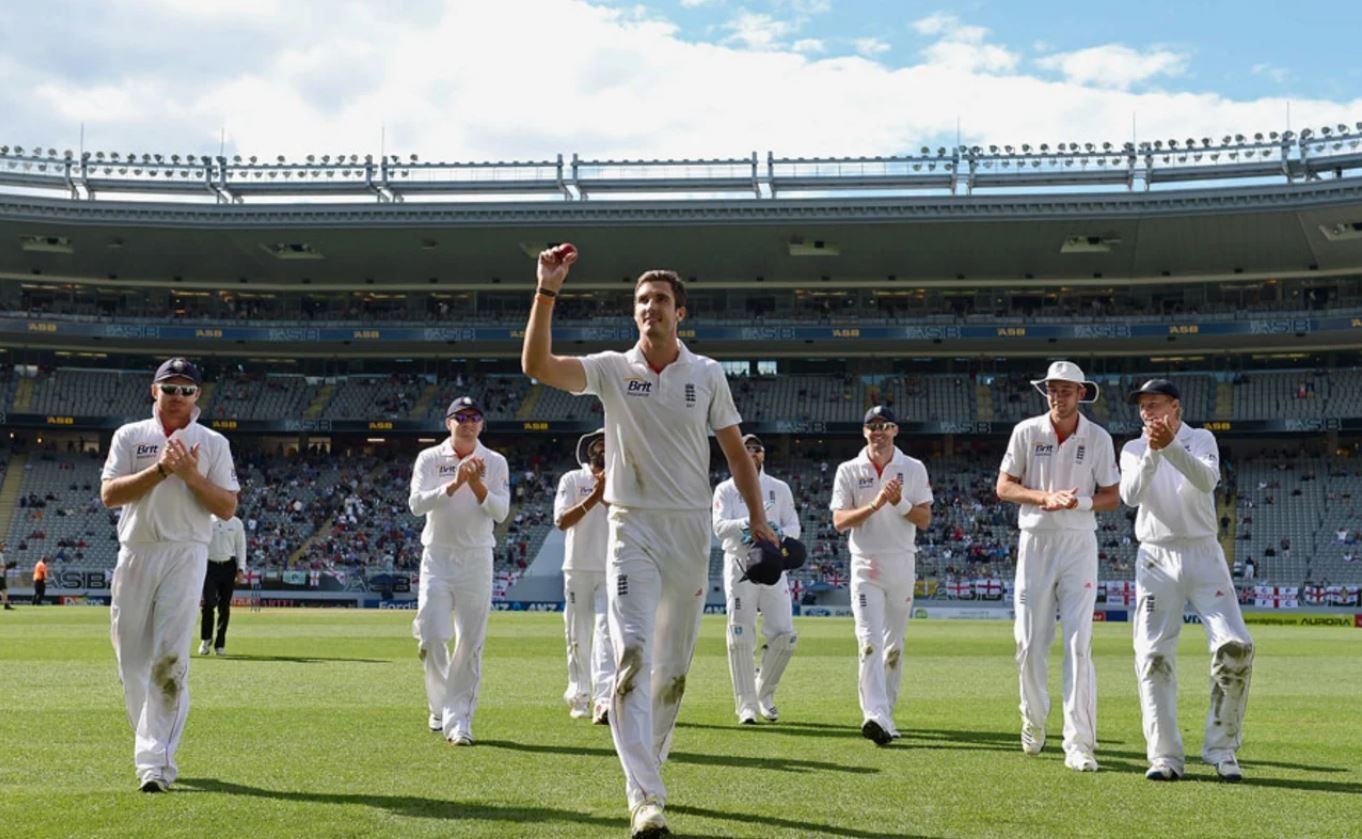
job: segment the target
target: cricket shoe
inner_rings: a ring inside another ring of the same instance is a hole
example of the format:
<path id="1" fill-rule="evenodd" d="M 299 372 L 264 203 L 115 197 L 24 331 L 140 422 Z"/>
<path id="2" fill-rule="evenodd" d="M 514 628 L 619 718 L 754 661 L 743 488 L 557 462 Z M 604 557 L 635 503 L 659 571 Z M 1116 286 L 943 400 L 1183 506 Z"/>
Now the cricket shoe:
<path id="1" fill-rule="evenodd" d="M 203 640 L 199 646 L 198 651 L 198 655 L 205 656 L 209 654 L 211 649 L 211 643 L 207 640 Z"/>
<path id="2" fill-rule="evenodd" d="M 779 719 L 779 713 L 777 707 L 772 703 L 759 702 L 758 709 L 761 716 L 769 722 L 777 722 Z"/>
<path id="3" fill-rule="evenodd" d="M 1076 750 L 1066 754 L 1065 761 L 1065 765 L 1072 770 L 1082 772 L 1095 772 L 1099 771 L 1099 766 L 1094 756 L 1087 752 Z"/>
<path id="4" fill-rule="evenodd" d="M 1021 735 L 1021 744 L 1023 753 L 1029 756 L 1039 755 L 1045 745 L 1046 735 L 1044 729 L 1027 724 L 1022 726 Z"/>
<path id="5" fill-rule="evenodd" d="M 1243 778 L 1242 772 L 1235 756 L 1231 755 L 1224 759 L 1214 763 L 1218 776 L 1223 780 L 1233 783 L 1240 782 Z"/>
<path id="6" fill-rule="evenodd" d="M 662 805 L 658 803 L 656 799 L 650 797 L 636 805 L 631 812 L 631 839 L 652 839 L 671 835 L 663 811 Z"/>
<path id="7" fill-rule="evenodd" d="M 592 721 L 596 725 L 609 725 L 609 703 L 603 701 L 595 703 L 594 711 Z"/>
<path id="8" fill-rule="evenodd" d="M 143 779 L 138 788 L 142 793 L 160 793 L 167 792 L 171 785 L 162 777 L 155 775 L 150 775 Z"/>
<path id="9" fill-rule="evenodd" d="M 590 700 L 586 697 L 579 697 L 568 702 L 570 717 L 574 719 L 584 719 L 591 716 L 590 705 Z"/>
<path id="10" fill-rule="evenodd" d="M 433 713 L 429 715 L 428 722 L 429 731 L 436 733 L 443 732 L 442 715 Z"/>
<path id="11" fill-rule="evenodd" d="M 757 714 L 750 710 L 745 710 L 739 714 L 739 724 L 746 726 L 753 726 L 757 725 Z"/>
<path id="12" fill-rule="evenodd" d="M 215 656 L 224 657 L 227 655 L 225 646 L 219 646 L 214 649 Z"/>
<path id="13" fill-rule="evenodd" d="M 1161 760 L 1153 762 L 1145 774 L 1146 780 L 1157 781 L 1178 781 L 1181 777 L 1181 773 L 1174 768 L 1169 762 Z"/>
<path id="14" fill-rule="evenodd" d="M 872 741 L 878 746 L 884 746 L 892 742 L 893 737 L 889 732 L 877 722 L 873 720 L 867 720 L 862 724 L 861 731 L 863 737 Z"/>

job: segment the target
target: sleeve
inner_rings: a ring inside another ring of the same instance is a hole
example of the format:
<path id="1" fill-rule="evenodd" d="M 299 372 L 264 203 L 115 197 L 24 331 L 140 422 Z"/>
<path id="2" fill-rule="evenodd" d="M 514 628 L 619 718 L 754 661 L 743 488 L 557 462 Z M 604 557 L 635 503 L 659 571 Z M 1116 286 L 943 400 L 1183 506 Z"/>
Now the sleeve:
<path id="1" fill-rule="evenodd" d="M 510 498 L 509 483 L 509 470 L 507 462 L 503 456 L 497 454 L 490 459 L 488 469 L 487 494 L 481 505 L 485 512 L 497 523 L 504 521 L 508 514 Z"/>
<path id="2" fill-rule="evenodd" d="M 1191 450 L 1185 449 L 1175 441 L 1165 448 L 1164 455 L 1166 460 L 1183 475 L 1191 485 L 1201 492 L 1211 493 L 1217 486 L 1220 474 L 1217 445 L 1214 436 L 1211 432 L 1202 429 L 1193 434 Z"/>
<path id="3" fill-rule="evenodd" d="M 740 512 L 735 501 L 741 502 L 741 497 L 731 481 L 725 481 L 716 487 L 713 498 L 713 529 L 715 536 L 725 543 L 741 541 L 741 530 L 749 525 L 748 517 L 739 513 L 746 513 L 745 509 Z"/>
<path id="4" fill-rule="evenodd" d="M 1104 431 L 1098 453 L 1099 459 L 1094 466 L 1093 474 L 1098 487 L 1108 487 L 1119 484 L 1121 476 L 1117 465 L 1114 447 L 1110 434 Z"/>
<path id="5" fill-rule="evenodd" d="M 1018 424 L 1013 430 L 1006 450 L 1000 465 L 999 471 L 1013 477 L 1025 479 L 1025 465 L 1023 431 L 1023 424 Z"/>
<path id="6" fill-rule="evenodd" d="M 601 352 L 580 357 L 579 361 L 581 362 L 586 378 L 586 385 L 584 389 L 572 395 L 594 395 L 603 399 L 602 386 L 607 378 L 606 374 L 609 363 L 609 352 Z"/>
<path id="7" fill-rule="evenodd" d="M 850 470 L 847 464 L 843 464 L 838 467 L 835 478 L 829 509 L 833 511 L 854 509 L 855 503 L 854 488 L 851 484 Z"/>
<path id="8" fill-rule="evenodd" d="M 911 489 L 911 495 L 908 499 L 913 506 L 933 503 L 934 497 L 930 484 L 929 476 L 925 464 L 919 463 L 914 464 L 914 485 Z M 907 489 L 904 494 L 907 495 Z"/>
<path id="9" fill-rule="evenodd" d="M 1157 451 L 1146 448 L 1142 455 L 1139 451 L 1138 441 L 1130 441 L 1122 449 L 1120 469 L 1120 497 L 1127 506 L 1138 507 L 1143 501 L 1144 494 L 1156 474 L 1161 457 Z"/>
<path id="10" fill-rule="evenodd" d="M 129 450 L 128 437 L 125 426 L 118 429 L 112 437 L 107 458 L 101 476 L 102 480 L 108 480 L 133 474 L 133 459 Z"/>
<path id="11" fill-rule="evenodd" d="M 238 569 L 244 573 L 246 569 L 247 547 L 245 531 L 244 525 L 239 518 L 234 517 L 232 520 L 235 524 L 234 529 L 235 553 Z"/>
<path id="12" fill-rule="evenodd" d="M 240 488 L 230 448 L 230 442 L 224 437 L 220 437 L 221 446 L 214 446 L 217 455 L 213 462 L 209 464 L 205 475 L 214 485 L 233 492 L 239 492 Z"/>
<path id="13" fill-rule="evenodd" d="M 717 430 L 738 425 L 742 422 L 733 400 L 730 387 L 721 367 L 716 363 L 710 363 L 712 384 L 711 389 L 712 393 L 709 408 L 708 418 L 710 429 Z"/>
<path id="14" fill-rule="evenodd" d="M 782 483 L 780 493 L 780 506 L 779 525 L 784 535 L 798 540 L 802 533 L 802 526 L 793 499 L 792 492 L 788 484 Z"/>
<path id="15" fill-rule="evenodd" d="M 427 467 L 428 463 L 431 458 L 430 449 L 419 454 L 413 467 L 409 500 L 409 507 L 413 515 L 423 516 L 428 514 L 435 509 L 439 502 L 440 497 L 444 492 L 444 486 L 438 484 L 432 487 Z"/>
<path id="16" fill-rule="evenodd" d="M 574 472 L 567 472 L 560 478 L 555 496 L 553 510 L 553 520 L 556 527 L 566 511 L 575 505 L 572 502 L 575 497 L 574 492 L 575 487 Z"/>

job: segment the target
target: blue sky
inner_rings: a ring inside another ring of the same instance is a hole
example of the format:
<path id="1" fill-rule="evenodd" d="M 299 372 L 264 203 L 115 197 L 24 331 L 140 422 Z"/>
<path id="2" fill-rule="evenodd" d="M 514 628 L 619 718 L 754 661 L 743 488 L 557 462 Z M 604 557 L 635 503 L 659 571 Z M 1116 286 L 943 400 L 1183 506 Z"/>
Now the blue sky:
<path id="1" fill-rule="evenodd" d="M 957 125 L 967 143 L 1096 142 L 1263 132 L 1285 128 L 1289 107 L 1293 128 L 1362 121 L 1362 62 L 1354 58 L 1362 11 L 1342 3 L 1298 13 L 1261 1 L 1121 4 L 868 2 L 864 0 L 664 0 L 649 4 L 599 0 L 158 0 L 51 0 L 0 20 L 0 144 L 76 148 L 84 125 L 87 149 L 195 154 L 219 150 L 262 157 L 360 153 L 396 152 L 443 160 L 548 159 L 559 153 L 601 158 L 729 157 L 759 154 L 837 156 L 904 153 L 954 140 Z"/>

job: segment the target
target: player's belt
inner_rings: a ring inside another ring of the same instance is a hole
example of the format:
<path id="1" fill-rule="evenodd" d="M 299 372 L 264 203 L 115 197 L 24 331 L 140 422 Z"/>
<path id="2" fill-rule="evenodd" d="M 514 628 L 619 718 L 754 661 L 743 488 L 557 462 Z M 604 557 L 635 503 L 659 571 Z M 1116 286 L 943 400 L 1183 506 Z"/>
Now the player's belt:
<path id="1" fill-rule="evenodd" d="M 220 564 L 234 562 L 234 557 L 228 557 L 222 558 L 214 558 L 210 557 L 209 560 L 211 562 Z"/>

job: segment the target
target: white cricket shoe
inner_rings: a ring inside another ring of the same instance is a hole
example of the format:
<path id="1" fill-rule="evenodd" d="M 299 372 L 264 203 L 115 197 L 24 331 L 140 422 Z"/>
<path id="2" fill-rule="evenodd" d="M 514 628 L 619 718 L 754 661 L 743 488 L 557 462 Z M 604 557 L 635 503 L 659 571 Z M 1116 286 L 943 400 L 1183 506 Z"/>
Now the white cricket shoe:
<path id="1" fill-rule="evenodd" d="M 145 777 L 139 784 L 138 788 L 141 792 L 148 793 L 160 793 L 167 792 L 171 786 L 162 776 L 153 774 Z"/>
<path id="2" fill-rule="evenodd" d="M 1072 770 L 1082 772 L 1095 772 L 1099 771 L 1099 766 L 1093 754 L 1082 751 L 1076 750 L 1066 754 L 1065 765 Z"/>
<path id="3" fill-rule="evenodd" d="M 772 703 L 759 702 L 758 709 L 761 716 L 769 722 L 777 722 L 779 718 L 779 713 L 777 707 Z"/>
<path id="4" fill-rule="evenodd" d="M 1165 760 L 1156 760 L 1151 763 L 1150 767 L 1145 774 L 1146 779 L 1153 781 L 1176 781 L 1181 778 L 1181 774 L 1172 764 Z"/>
<path id="5" fill-rule="evenodd" d="M 753 726 L 757 724 L 757 717 L 756 713 L 749 709 L 746 709 L 738 715 L 740 725 L 749 726 Z"/>
<path id="6" fill-rule="evenodd" d="M 438 733 L 443 731 L 442 715 L 433 713 L 429 715 L 428 724 L 430 731 Z"/>
<path id="7" fill-rule="evenodd" d="M 1045 745 L 1046 735 L 1044 729 L 1027 724 L 1022 726 L 1021 735 L 1021 744 L 1023 753 L 1029 756 L 1039 755 Z"/>
<path id="8" fill-rule="evenodd" d="M 471 734 L 465 731 L 456 729 L 452 735 L 448 739 L 448 743 L 453 746 L 472 746 L 474 741 Z"/>
<path id="9" fill-rule="evenodd" d="M 631 813 L 631 839 L 656 839 L 656 837 L 669 836 L 670 832 L 663 812 L 663 808 L 655 799 L 650 797 L 634 807 Z"/>
<path id="10" fill-rule="evenodd" d="M 1242 780 L 1243 776 L 1242 772 L 1235 756 L 1231 755 L 1226 758 L 1214 763 L 1218 775 L 1221 779 L 1232 783 L 1236 783 Z"/>
<path id="11" fill-rule="evenodd" d="M 215 655 L 221 657 L 226 657 L 226 650 L 225 646 L 215 647 L 214 651 Z"/>
<path id="12" fill-rule="evenodd" d="M 590 706 L 590 698 L 585 696 L 579 696 L 568 702 L 570 717 L 574 719 L 583 719 L 587 718 L 591 715 Z"/>
<path id="13" fill-rule="evenodd" d="M 205 656 L 209 654 L 211 649 L 211 643 L 207 640 L 203 640 L 199 646 L 198 651 L 198 655 Z"/>

